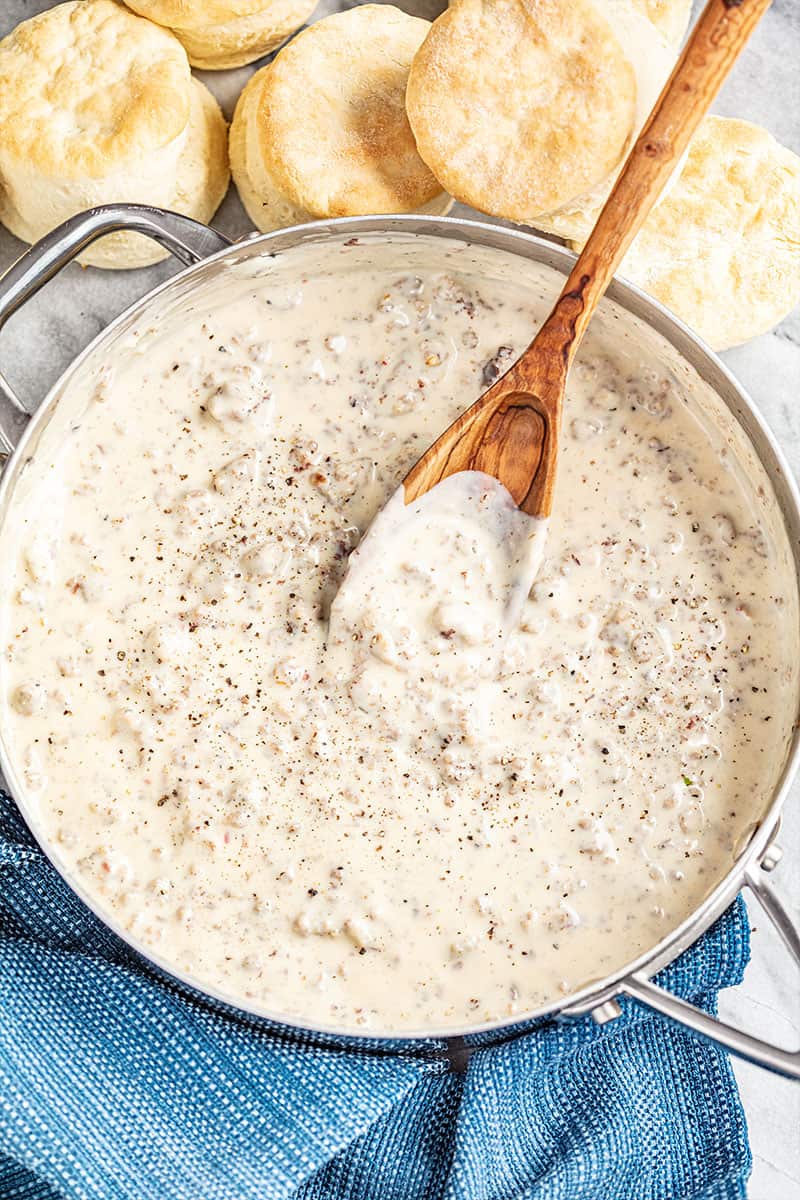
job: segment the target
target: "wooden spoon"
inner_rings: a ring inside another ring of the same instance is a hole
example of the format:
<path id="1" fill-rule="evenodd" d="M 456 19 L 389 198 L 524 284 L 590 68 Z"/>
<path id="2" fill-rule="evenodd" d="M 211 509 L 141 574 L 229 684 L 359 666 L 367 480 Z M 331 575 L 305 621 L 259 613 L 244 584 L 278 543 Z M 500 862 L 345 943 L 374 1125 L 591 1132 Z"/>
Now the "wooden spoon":
<path id="1" fill-rule="evenodd" d="M 709 0 L 672 74 L 640 134 L 613 189 L 549 317 L 519 359 L 431 445 L 405 477 L 403 484 L 406 504 L 422 496 L 445 478 L 460 471 L 481 471 L 496 478 L 507 488 L 518 508 L 533 516 L 548 517 L 551 511 L 567 372 L 586 328 L 620 261 L 657 199 L 770 0 Z"/>

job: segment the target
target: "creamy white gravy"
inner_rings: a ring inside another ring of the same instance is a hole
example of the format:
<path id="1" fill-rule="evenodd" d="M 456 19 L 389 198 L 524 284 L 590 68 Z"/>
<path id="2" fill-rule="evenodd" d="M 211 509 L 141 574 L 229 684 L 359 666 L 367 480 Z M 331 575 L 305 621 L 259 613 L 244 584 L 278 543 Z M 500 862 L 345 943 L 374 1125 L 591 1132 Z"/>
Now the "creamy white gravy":
<path id="1" fill-rule="evenodd" d="M 373 586 L 359 588 L 356 567 L 327 622 L 352 549 L 423 449 L 523 348 L 558 288 L 556 276 L 503 255 L 423 241 L 305 248 L 240 268 L 129 334 L 116 358 L 73 380 L 24 474 L 4 541 L 2 696 L 14 767 L 38 827 L 93 903 L 160 960 L 224 996 L 298 1020 L 355 1031 L 441 1030 L 514 1017 L 569 995 L 645 952 L 684 920 L 727 871 L 763 810 L 782 766 L 797 705 L 797 597 L 788 548 L 764 474 L 698 379 L 665 366 L 612 306 L 597 319 L 569 383 L 558 487 L 542 563 L 514 628 L 507 628 L 509 553 L 480 513 L 488 485 L 477 475 L 422 535 L 395 530 Z M 477 512 L 470 522 L 455 513 L 467 501 Z"/>
<path id="2" fill-rule="evenodd" d="M 349 676 L 363 696 L 365 686 L 373 691 L 381 709 L 408 702 L 415 706 L 418 687 L 410 677 L 424 657 L 426 683 L 443 685 L 447 692 L 487 676 L 496 681 L 502 676 L 508 635 L 516 629 L 542 560 L 549 521 L 531 516 L 518 509 L 507 489 L 490 475 L 469 471 L 448 477 L 419 499 L 407 504 L 402 484 L 375 518 L 349 557 L 345 576 L 332 602 L 326 642 L 329 666 L 340 680 Z M 447 709 L 452 696 L 442 694 L 439 699 Z"/>

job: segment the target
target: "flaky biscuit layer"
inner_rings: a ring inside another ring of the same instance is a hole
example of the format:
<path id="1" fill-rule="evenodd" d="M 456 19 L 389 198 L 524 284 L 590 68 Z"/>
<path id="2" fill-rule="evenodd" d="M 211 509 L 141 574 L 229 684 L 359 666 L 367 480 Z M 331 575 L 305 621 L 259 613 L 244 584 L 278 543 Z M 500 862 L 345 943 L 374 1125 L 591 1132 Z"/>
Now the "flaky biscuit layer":
<path id="1" fill-rule="evenodd" d="M 193 66 L 203 69 L 216 70 L 237 67 L 252 62 L 277 48 L 306 21 L 313 11 L 317 0 L 230 0 L 211 4 L 177 3 L 173 0 L 127 0 L 129 7 L 144 16 L 169 28 L 181 41 Z"/>
<path id="2" fill-rule="evenodd" d="M 430 25 L 389 5 L 366 5 L 320 20 L 286 46 L 271 63 L 254 76 L 239 99 L 231 131 L 230 151 L 234 178 L 249 215 L 259 229 L 266 230 L 314 218 L 413 211 L 445 211 L 451 202 L 418 154 L 405 111 L 404 96 L 410 62 Z"/>
<path id="3" fill-rule="evenodd" d="M 706 117 L 692 140 L 685 166 L 666 198 L 650 215 L 625 258 L 619 272 L 667 306 L 717 351 L 736 345 L 772 328 L 800 302 L 800 158 L 776 141 L 768 131 L 748 122 L 713 115 Z"/>
<path id="4" fill-rule="evenodd" d="M 77 212 L 107 202 L 139 202 L 181 211 L 206 222 L 222 199 L 229 180 L 225 122 L 216 102 L 204 86 L 192 78 L 184 49 L 172 34 L 131 13 L 113 0 L 72 0 L 23 23 L 0 43 L 0 219 L 16 236 L 31 243 Z M 81 262 L 107 267 L 142 266 L 166 256 L 162 248 L 138 235 L 115 234 L 95 244 L 81 256 Z"/>

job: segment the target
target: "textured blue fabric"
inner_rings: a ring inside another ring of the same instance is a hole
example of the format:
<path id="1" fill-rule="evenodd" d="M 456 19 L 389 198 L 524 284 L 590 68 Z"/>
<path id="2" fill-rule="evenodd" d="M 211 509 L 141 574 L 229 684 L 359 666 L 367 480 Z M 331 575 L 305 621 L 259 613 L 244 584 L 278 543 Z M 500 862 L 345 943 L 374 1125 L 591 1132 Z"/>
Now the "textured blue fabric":
<path id="1" fill-rule="evenodd" d="M 743 1196 L 750 1163 L 744 1118 L 726 1055 L 630 1005 L 621 1018 L 600 1029 L 589 1020 L 547 1024 L 510 1042 L 473 1050 L 465 1071 L 453 1071 L 445 1056 L 425 1044 L 400 1055 L 336 1048 L 222 1012 L 156 976 L 75 898 L 38 850 L 10 800 L 0 796 L 0 1198 L 8 1200 L 420 1200 L 728 1200 Z M 748 956 L 748 921 L 741 901 L 700 942 L 663 973 L 666 985 L 713 1011 L 719 987 L 739 982 Z"/>

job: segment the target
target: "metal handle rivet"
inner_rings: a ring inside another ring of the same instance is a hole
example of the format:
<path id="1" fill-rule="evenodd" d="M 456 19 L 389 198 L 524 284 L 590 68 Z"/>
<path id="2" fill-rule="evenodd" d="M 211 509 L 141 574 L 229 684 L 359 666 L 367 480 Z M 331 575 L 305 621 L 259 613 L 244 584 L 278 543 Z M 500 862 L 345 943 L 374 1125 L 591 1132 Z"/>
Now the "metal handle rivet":
<path id="1" fill-rule="evenodd" d="M 620 1016 L 622 1011 L 619 1002 L 615 999 L 609 999 L 599 1005 L 591 1010 L 591 1016 L 597 1024 L 602 1025 Z"/>
<path id="2" fill-rule="evenodd" d="M 765 851 L 760 861 L 760 865 L 761 869 L 767 872 L 771 872 L 779 863 L 783 856 L 783 852 L 780 846 L 773 842 Z"/>

